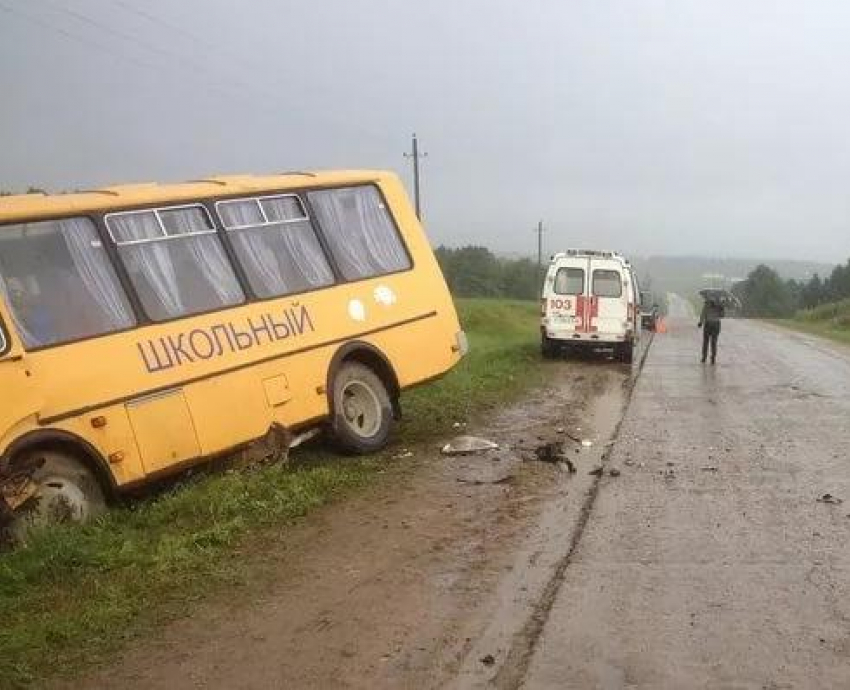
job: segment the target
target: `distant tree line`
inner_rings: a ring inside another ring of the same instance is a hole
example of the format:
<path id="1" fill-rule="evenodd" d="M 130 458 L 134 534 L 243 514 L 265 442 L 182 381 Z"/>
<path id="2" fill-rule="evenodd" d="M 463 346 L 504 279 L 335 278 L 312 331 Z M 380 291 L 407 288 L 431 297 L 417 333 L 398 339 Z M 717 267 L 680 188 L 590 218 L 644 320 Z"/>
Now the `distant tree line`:
<path id="1" fill-rule="evenodd" d="M 741 302 L 743 315 L 755 317 L 780 318 L 792 316 L 795 312 L 850 298 L 850 259 L 846 264 L 836 266 L 828 277 L 822 278 L 817 274 L 807 281 L 790 279 L 784 281 L 776 271 L 764 264 L 757 266 L 744 281 L 737 283 L 732 290 Z"/>
<path id="2" fill-rule="evenodd" d="M 449 248 L 441 245 L 434 251 L 452 294 L 458 297 L 497 297 L 526 300 L 539 299 L 543 276 L 536 263 L 528 258 L 513 259 L 498 257 L 485 247 L 479 246 L 469 246 L 458 248 Z"/>

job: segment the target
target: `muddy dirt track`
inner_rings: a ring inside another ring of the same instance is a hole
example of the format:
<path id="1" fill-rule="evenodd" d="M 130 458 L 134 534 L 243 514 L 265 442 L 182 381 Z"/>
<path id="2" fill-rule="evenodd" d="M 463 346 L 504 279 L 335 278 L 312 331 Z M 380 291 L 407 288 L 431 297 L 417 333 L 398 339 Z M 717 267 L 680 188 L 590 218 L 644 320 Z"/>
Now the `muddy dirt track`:
<path id="1" fill-rule="evenodd" d="M 267 545 L 271 582 L 202 607 L 193 617 L 170 625 L 152 642 L 134 646 L 116 664 L 62 687 L 109 688 L 624 688 L 761 688 L 850 687 L 850 586 L 847 542 L 850 535 L 850 473 L 846 459 L 850 411 L 850 356 L 829 344 L 754 324 L 726 321 L 716 368 L 699 364 L 695 323 L 680 319 L 651 346 L 642 374 L 611 362 L 553 362 L 547 387 L 468 430 L 499 442 L 503 449 L 484 456 L 445 458 L 434 449 L 398 463 L 375 485 L 356 497 L 324 509 Z M 532 460 L 535 446 L 559 440 L 576 468 Z M 593 441 L 588 448 L 568 437 Z"/>

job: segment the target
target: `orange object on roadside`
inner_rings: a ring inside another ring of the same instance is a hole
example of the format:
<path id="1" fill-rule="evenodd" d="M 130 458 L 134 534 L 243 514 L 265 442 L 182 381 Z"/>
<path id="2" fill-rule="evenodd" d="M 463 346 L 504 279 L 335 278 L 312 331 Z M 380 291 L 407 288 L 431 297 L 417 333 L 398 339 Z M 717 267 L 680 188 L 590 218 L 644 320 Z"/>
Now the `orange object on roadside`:
<path id="1" fill-rule="evenodd" d="M 663 318 L 658 318 L 656 324 L 656 333 L 660 333 L 663 334 L 667 332 L 666 320 Z"/>

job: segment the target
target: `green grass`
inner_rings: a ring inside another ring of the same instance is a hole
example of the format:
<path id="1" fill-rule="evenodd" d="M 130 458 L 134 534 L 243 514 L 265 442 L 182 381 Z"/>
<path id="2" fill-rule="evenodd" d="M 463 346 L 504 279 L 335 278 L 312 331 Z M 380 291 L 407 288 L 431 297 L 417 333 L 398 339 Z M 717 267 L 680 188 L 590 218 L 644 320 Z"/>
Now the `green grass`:
<path id="1" fill-rule="evenodd" d="M 372 481 L 385 465 L 385 457 L 340 460 L 320 449 L 294 453 L 295 461 L 288 465 L 267 465 L 248 470 L 200 474 L 151 499 L 114 510 L 90 525 L 54 529 L 35 536 L 26 548 L 0 555 L 0 688 L 29 687 L 52 675 L 73 674 L 91 663 L 108 659 L 125 644 L 170 619 L 188 612 L 196 601 L 250 580 L 251 554 L 266 533 L 272 541 L 274 532 L 318 507 Z M 460 299 L 457 307 L 470 338 L 471 352 L 450 374 L 437 382 L 408 392 L 403 398 L 405 419 L 395 440 L 396 447 L 425 442 L 449 431 L 453 422 L 464 421 L 541 381 L 536 307 L 534 303 Z"/>
<path id="2" fill-rule="evenodd" d="M 774 320 L 774 323 L 796 330 L 817 335 L 846 344 L 850 344 L 850 298 L 837 302 L 825 304 L 815 308 L 798 312 L 793 318 Z"/>

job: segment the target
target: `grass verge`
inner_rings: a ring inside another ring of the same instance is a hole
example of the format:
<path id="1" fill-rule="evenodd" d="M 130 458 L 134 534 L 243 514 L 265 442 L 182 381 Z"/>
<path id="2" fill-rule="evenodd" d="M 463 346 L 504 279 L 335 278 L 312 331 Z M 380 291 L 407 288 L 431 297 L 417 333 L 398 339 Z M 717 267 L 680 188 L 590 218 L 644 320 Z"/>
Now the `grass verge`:
<path id="1" fill-rule="evenodd" d="M 824 304 L 818 307 L 798 312 L 793 318 L 772 320 L 773 323 L 795 330 L 824 337 L 843 344 L 850 344 L 850 299 Z"/>
<path id="2" fill-rule="evenodd" d="M 27 688 L 49 677 L 75 673 L 88 664 L 106 659 L 132 639 L 166 621 L 189 611 L 192 603 L 241 580 L 251 559 L 230 558 L 252 535 L 284 525 L 370 481 L 382 465 L 380 458 L 340 461 L 320 450 L 298 453 L 298 461 L 288 465 L 269 465 L 249 470 L 196 476 L 151 499 L 115 510 L 93 523 L 79 527 L 59 528 L 37 535 L 26 548 L 0 555 L 0 688 Z M 460 299 L 458 307 L 472 350 L 462 363 L 440 381 L 409 392 L 403 399 L 405 414 L 395 445 L 420 443 L 450 429 L 452 424 L 501 403 L 541 380 L 537 341 L 537 309 L 534 303 Z"/>

